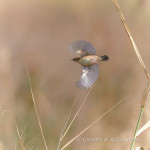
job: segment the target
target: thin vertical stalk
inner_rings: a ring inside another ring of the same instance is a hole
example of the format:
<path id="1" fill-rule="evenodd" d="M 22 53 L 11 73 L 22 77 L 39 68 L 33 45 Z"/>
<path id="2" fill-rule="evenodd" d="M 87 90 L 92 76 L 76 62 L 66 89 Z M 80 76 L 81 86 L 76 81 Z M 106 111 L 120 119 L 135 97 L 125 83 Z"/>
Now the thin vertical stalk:
<path id="1" fill-rule="evenodd" d="M 48 150 L 48 149 L 44 135 L 41 123 L 37 108 L 34 95 L 33 92 L 32 86 L 29 73 L 28 69 L 25 63 L 24 62 L 27 74 L 30 87 L 30 91 L 31 93 L 32 99 L 34 106 L 35 111 L 37 118 L 38 122 L 42 137 L 45 147 L 46 150 Z"/>
<path id="2" fill-rule="evenodd" d="M 133 150 L 134 144 L 136 139 L 136 135 L 138 131 L 139 126 L 142 116 L 144 109 L 143 105 L 142 107 L 141 105 L 141 110 L 139 116 L 137 124 L 134 135 L 132 140 L 132 144 L 131 145 L 130 150 Z"/>
<path id="3" fill-rule="evenodd" d="M 113 2 L 119 14 L 121 20 L 126 31 L 129 38 L 131 42 L 133 47 L 138 59 L 145 74 L 147 79 L 150 81 L 150 76 L 147 70 L 143 60 L 139 51 L 137 47 L 136 43 L 135 43 L 130 31 L 130 30 L 123 14 L 121 11 L 120 7 L 116 0 L 113 0 Z"/>
<path id="4" fill-rule="evenodd" d="M 89 95 L 92 89 L 92 87 L 91 87 L 86 96 L 84 100 L 80 106 L 78 110 L 73 118 L 67 128 L 65 132 L 62 136 L 60 140 L 62 141 L 65 136 L 73 123 L 79 113 L 84 105 L 85 101 L 86 103 L 87 98 Z"/>
<path id="5" fill-rule="evenodd" d="M 78 94 L 74 102 L 70 111 L 65 120 L 65 123 L 63 128 L 61 132 L 58 144 L 57 149 L 58 150 L 60 149 L 61 139 L 64 133 L 69 120 L 73 110 L 78 99 L 79 95 L 80 94 Z"/>
<path id="6" fill-rule="evenodd" d="M 136 132 L 137 134 L 138 129 L 141 119 L 144 109 L 146 100 L 147 100 L 147 97 L 149 94 L 150 84 L 150 76 L 147 70 L 143 60 L 139 51 L 137 47 L 136 43 L 135 43 L 130 31 L 130 30 L 123 14 L 121 11 L 119 4 L 118 5 L 117 0 L 112 0 L 117 10 L 123 25 L 132 44 L 133 47 L 139 61 L 144 73 L 145 73 L 145 75 L 148 81 L 149 86 L 148 86 L 146 94 L 145 91 L 143 92 L 146 96 L 146 97 L 144 97 L 141 101 L 141 110 L 140 112 L 138 121 L 136 127 L 132 142 L 130 149 L 131 150 L 133 149 L 136 137 Z"/>

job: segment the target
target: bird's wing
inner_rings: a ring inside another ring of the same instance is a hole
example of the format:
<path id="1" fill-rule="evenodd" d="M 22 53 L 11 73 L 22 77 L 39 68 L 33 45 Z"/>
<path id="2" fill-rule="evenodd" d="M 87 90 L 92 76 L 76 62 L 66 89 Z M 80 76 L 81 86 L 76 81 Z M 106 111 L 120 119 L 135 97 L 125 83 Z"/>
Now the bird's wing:
<path id="1" fill-rule="evenodd" d="M 79 40 L 75 42 L 70 45 L 70 47 L 71 51 L 72 51 L 80 55 L 80 56 L 91 55 L 96 55 L 96 51 L 92 44 L 83 40 Z"/>
<path id="2" fill-rule="evenodd" d="M 94 64 L 90 66 L 83 66 L 83 73 L 79 80 L 79 81 L 76 82 L 76 86 L 82 89 L 87 89 L 91 87 L 95 82 L 97 79 L 99 75 L 99 66 L 98 64 Z"/>

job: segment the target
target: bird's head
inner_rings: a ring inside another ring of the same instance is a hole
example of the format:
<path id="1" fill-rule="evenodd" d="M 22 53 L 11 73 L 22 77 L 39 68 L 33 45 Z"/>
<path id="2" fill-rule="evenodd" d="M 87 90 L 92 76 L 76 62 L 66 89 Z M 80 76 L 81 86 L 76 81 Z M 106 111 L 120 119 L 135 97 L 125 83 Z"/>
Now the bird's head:
<path id="1" fill-rule="evenodd" d="M 80 58 L 81 57 L 76 57 L 72 59 L 72 61 L 77 62 Z"/>

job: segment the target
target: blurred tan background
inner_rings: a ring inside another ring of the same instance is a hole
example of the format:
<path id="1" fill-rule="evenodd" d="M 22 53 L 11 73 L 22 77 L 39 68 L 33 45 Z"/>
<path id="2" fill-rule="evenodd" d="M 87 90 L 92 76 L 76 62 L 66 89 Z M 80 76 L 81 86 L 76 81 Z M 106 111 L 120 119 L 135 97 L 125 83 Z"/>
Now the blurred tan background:
<path id="1" fill-rule="evenodd" d="M 6 109 L 14 113 L 19 129 L 23 138 L 26 149 L 40 150 L 45 149 L 41 136 L 34 109 L 29 86 L 27 75 L 23 61 L 25 61 L 29 69 L 32 84 L 44 132 L 49 149 L 56 149 L 66 114 L 71 106 L 80 90 L 73 85 L 79 78 L 82 71 L 79 65 L 69 60 L 75 56 L 68 48 L 71 43 L 77 40 L 85 40 L 91 42 L 97 50 L 97 54 L 101 56 L 105 54 L 111 58 L 108 62 L 100 62 L 100 76 L 93 88 L 81 112 L 63 142 L 62 145 L 68 141 L 101 115 L 119 100 L 131 96 L 128 100 L 121 104 L 108 115 L 81 136 L 83 138 L 120 138 L 131 139 L 136 125 L 140 108 L 140 103 L 143 91 L 146 85 L 147 81 L 118 15 L 112 1 L 100 0 L 75 0 L 48 0 L 20 0 L 1 0 L 0 3 L 0 114 Z M 149 48 L 150 34 L 150 0 L 134 0 L 130 1 L 118 0 L 121 8 L 125 16 L 138 47 L 144 60 L 148 70 L 150 70 L 150 52 Z M 0 121 L 0 149 L 20 149 L 19 142 L 15 127 L 10 114 L 6 114 Z M 83 149 L 90 150 L 92 149 L 97 150 L 101 149 L 106 150 L 110 150 L 129 149 L 130 145 L 129 141 L 87 142 L 77 140 L 65 149 L 72 150 Z M 140 141 L 136 142 L 136 146 L 142 145 L 146 149 L 150 148 L 149 142 L 150 134 L 150 129 L 138 137 Z M 146 123 L 150 118 L 150 111 L 149 109 L 150 103 L 148 100 L 140 127 Z M 81 91 L 77 104 L 74 111 L 75 112 L 80 105 L 88 91 Z"/>

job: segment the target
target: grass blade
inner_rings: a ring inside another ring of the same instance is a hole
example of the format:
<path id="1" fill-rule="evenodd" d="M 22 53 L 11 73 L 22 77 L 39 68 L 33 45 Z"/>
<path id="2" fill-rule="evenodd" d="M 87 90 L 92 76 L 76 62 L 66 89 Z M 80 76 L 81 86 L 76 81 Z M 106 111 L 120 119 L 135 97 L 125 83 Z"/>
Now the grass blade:
<path id="1" fill-rule="evenodd" d="M 107 111 L 92 123 L 83 130 L 77 135 L 73 138 L 60 149 L 61 150 L 63 150 L 75 140 L 81 135 L 94 125 L 101 119 L 105 116 L 112 110 L 117 107 L 120 103 L 130 98 L 132 96 L 128 96 L 130 97 L 127 97 L 121 100 L 115 104 Z"/>
<path id="2" fill-rule="evenodd" d="M 21 150 L 25 150 L 23 143 L 23 141 L 21 135 L 19 131 L 19 128 L 18 128 L 16 120 L 14 115 L 11 111 L 7 110 L 4 110 L 2 114 L 2 118 L 3 117 L 5 113 L 9 113 L 11 115 L 16 128 L 17 133 L 19 138 Z"/>
<path id="3" fill-rule="evenodd" d="M 61 142 L 61 140 L 63 135 L 68 122 L 73 110 L 76 103 L 78 99 L 79 95 L 80 94 L 78 94 L 75 100 L 69 113 L 69 114 L 65 120 L 66 120 L 63 128 L 61 132 L 60 138 L 58 143 L 57 150 L 59 150 Z"/>
<path id="4" fill-rule="evenodd" d="M 144 109 L 144 107 L 142 105 L 140 113 L 137 124 L 134 135 L 132 140 L 132 144 L 131 145 L 130 150 L 133 150 L 134 145 L 136 138 L 136 136 L 139 126 L 142 116 Z"/>
<path id="5" fill-rule="evenodd" d="M 30 87 L 30 91 L 31 93 L 32 99 L 34 106 L 35 111 L 37 118 L 41 133 L 42 137 L 45 147 L 46 150 L 48 150 L 48 149 L 44 135 L 41 123 L 37 108 L 34 95 L 33 92 L 32 86 L 29 73 L 28 69 L 26 64 L 24 62 L 27 74 Z"/>
<path id="6" fill-rule="evenodd" d="M 73 118 L 68 126 L 68 127 L 62 137 L 61 140 L 62 141 L 65 136 L 73 123 L 75 119 L 79 113 L 87 99 L 87 98 L 89 95 L 92 89 L 92 87 L 91 87 L 86 96 L 84 100 L 80 106 L 78 110 Z"/>

